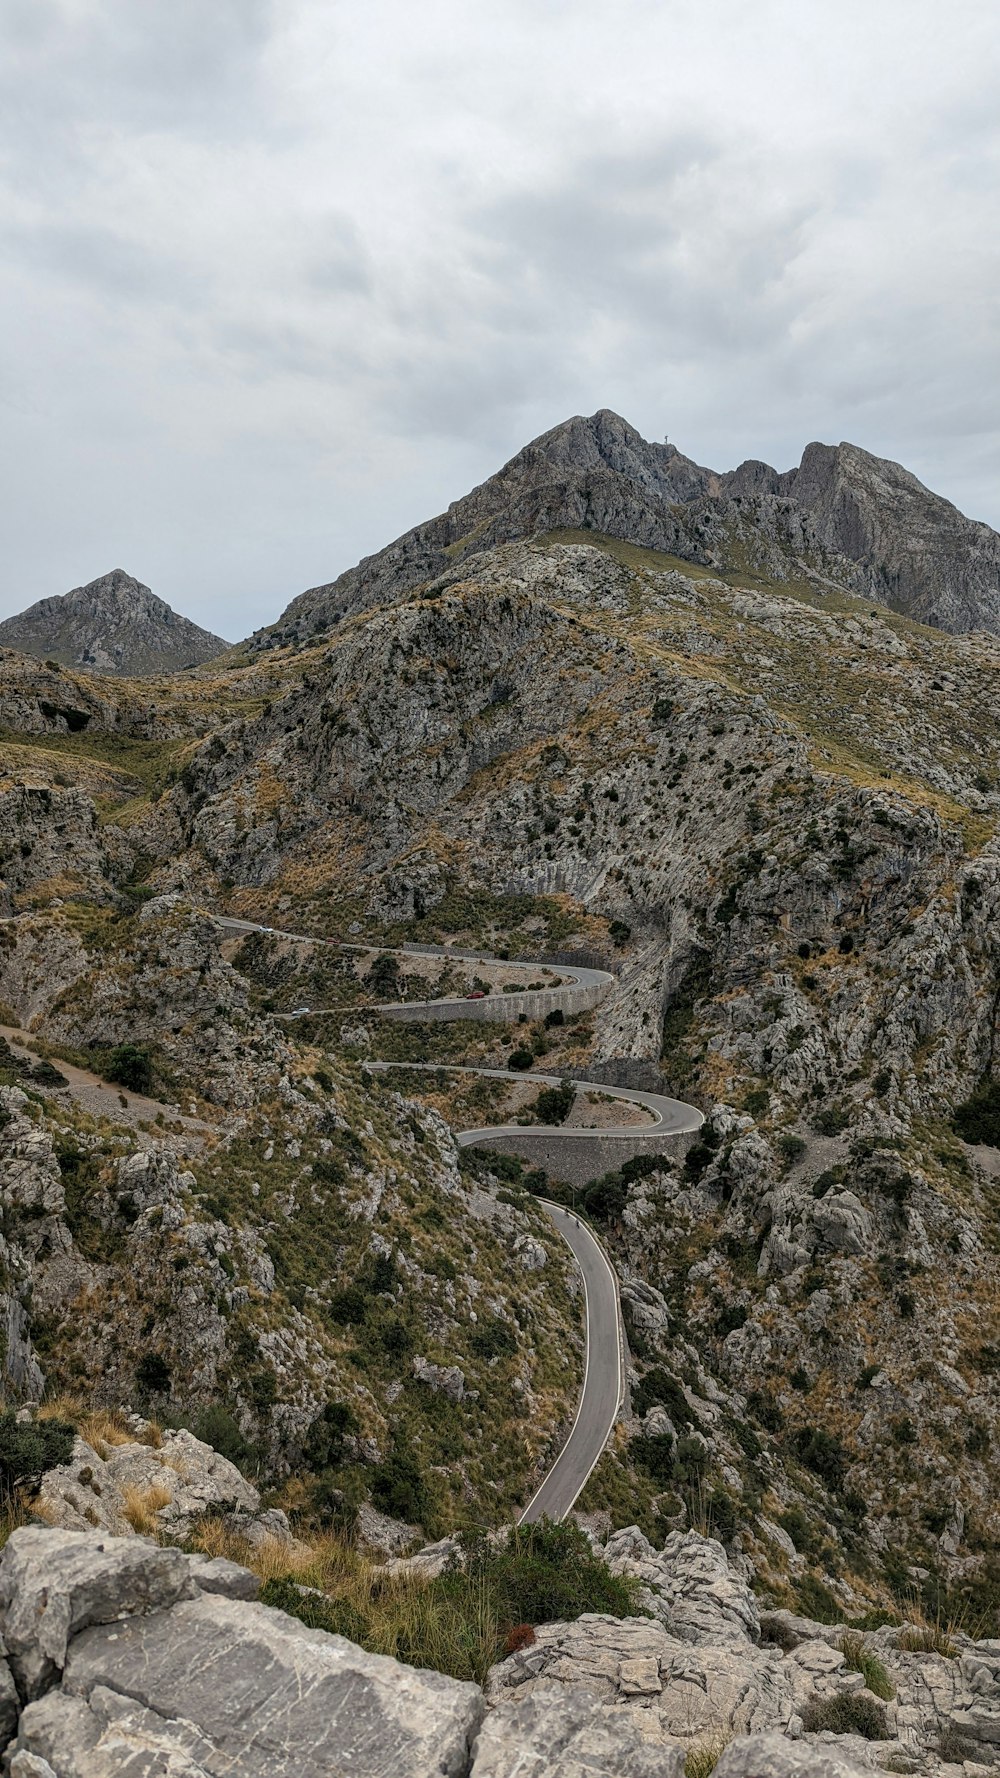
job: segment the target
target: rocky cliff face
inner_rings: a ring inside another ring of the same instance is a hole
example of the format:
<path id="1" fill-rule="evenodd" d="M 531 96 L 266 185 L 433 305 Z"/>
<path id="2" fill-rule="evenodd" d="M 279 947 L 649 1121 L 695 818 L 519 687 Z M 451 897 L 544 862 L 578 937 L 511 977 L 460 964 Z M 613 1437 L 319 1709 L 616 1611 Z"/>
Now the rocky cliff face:
<path id="1" fill-rule="evenodd" d="M 673 445 L 650 443 L 617 415 L 605 409 L 587 419 L 577 416 L 531 442 L 494 476 L 431 520 L 330 583 L 303 592 L 277 623 L 254 639 L 259 648 L 326 634 L 344 616 L 403 597 L 413 588 L 502 543 L 565 531 L 596 531 L 724 572 L 750 569 L 780 579 L 812 574 L 845 587 L 942 630 L 1000 629 L 1000 537 L 987 526 L 969 520 L 898 465 L 851 446 L 808 445 L 799 468 L 782 474 L 757 461 L 721 475 L 685 459 Z"/>
<path id="2" fill-rule="evenodd" d="M 875 457 L 852 444 L 808 445 L 799 467 L 780 476 L 761 464 L 746 464 L 722 481 L 727 496 L 765 494 L 760 519 L 797 541 L 788 528 L 789 514 L 782 503 L 792 501 L 796 519 L 805 522 L 807 540 L 821 549 L 842 582 L 919 621 L 950 632 L 1000 628 L 1000 538 L 990 527 L 970 520 L 898 464 Z"/>
<path id="3" fill-rule="evenodd" d="M 71 667 L 81 667 L 91 673 L 138 676 L 171 672 L 209 660 L 225 651 L 227 643 L 177 613 L 147 587 L 119 568 L 67 594 L 43 599 L 16 616 L 0 621 L 0 645 Z"/>

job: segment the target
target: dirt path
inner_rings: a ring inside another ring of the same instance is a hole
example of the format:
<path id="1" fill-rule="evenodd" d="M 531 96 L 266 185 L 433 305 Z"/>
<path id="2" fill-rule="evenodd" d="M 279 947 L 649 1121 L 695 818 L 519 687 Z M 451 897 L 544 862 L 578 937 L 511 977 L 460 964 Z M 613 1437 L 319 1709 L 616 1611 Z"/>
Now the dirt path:
<path id="1" fill-rule="evenodd" d="M 138 1093 L 106 1083 L 96 1074 L 60 1059 L 51 1062 L 68 1083 L 66 1087 L 26 1081 L 57 1098 L 68 1096 L 94 1116 L 119 1124 L 125 1124 L 153 1135 L 159 1145 L 181 1153 L 200 1148 L 213 1127 L 197 1117 L 183 1116 L 179 1111 Z M 0 1035 L 18 1058 L 36 1064 L 42 1059 L 30 1046 L 30 1035 L 16 1028 L 0 1025 Z M 159 1116 L 165 1120 L 161 1125 L 156 1122 Z"/>

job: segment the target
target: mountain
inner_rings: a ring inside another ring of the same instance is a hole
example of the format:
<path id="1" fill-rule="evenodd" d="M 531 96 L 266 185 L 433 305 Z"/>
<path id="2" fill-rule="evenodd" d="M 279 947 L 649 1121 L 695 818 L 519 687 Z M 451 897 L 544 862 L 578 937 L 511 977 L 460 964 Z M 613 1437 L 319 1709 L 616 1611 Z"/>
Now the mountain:
<path id="1" fill-rule="evenodd" d="M 581 1369 L 579 1279 L 536 1204 L 539 1174 L 454 1143 L 453 1130 L 543 1116 L 539 1075 L 587 1081 L 572 1115 L 599 1127 L 609 1085 L 668 1091 L 705 1114 L 699 1135 L 640 1168 L 610 1155 L 571 1188 L 550 1152 L 546 1193 L 571 1197 L 599 1232 L 620 1284 L 628 1388 L 617 1428 L 580 1501 L 590 1528 L 636 1527 L 657 1546 L 704 1531 L 723 1542 L 760 1603 L 827 1623 L 908 1623 L 902 1654 L 952 1647 L 950 1624 L 995 1637 L 1000 1584 L 996 1505 L 1000 1427 L 1000 637 L 924 625 L 871 594 L 871 576 L 925 515 L 939 585 L 991 545 L 921 488 L 849 447 L 813 447 L 787 476 L 755 463 L 722 478 L 605 416 L 560 427 L 447 515 L 353 571 L 287 624 L 302 646 L 233 651 L 208 674 L 158 683 L 103 679 L 6 654 L 0 664 L 0 1013 L 11 1048 L 0 1059 L 0 1196 L 8 1254 L 0 1295 L 9 1399 L 63 1392 L 213 1432 L 293 1514 L 296 1536 L 353 1527 L 369 1503 L 437 1538 L 465 1524 L 500 1524 L 525 1499 L 573 1410 Z M 605 997 L 565 1016 L 405 1024 L 380 1017 L 372 1000 L 493 996 L 565 952 L 609 962 Z M 349 1633 L 374 1648 L 379 1635 L 359 1594 Z M 433 1065 L 383 1075 L 369 1061 Z M 217 912 L 264 928 L 219 930 Z M 325 1589 L 330 1569 L 294 1572 Z"/>
<path id="2" fill-rule="evenodd" d="M 569 530 L 596 531 L 726 573 L 750 571 L 777 579 L 814 575 L 943 630 L 1000 629 L 1000 536 L 985 525 L 970 520 L 895 463 L 881 460 L 850 444 L 807 446 L 798 469 L 782 473 L 752 460 L 723 475 L 693 463 L 672 445 L 650 443 L 618 415 L 603 409 L 589 418 L 573 417 L 530 443 L 481 486 L 332 582 L 307 590 L 291 603 L 276 624 L 256 637 L 258 648 L 306 639 L 326 632 L 344 616 L 397 599 L 424 581 L 457 568 L 471 556 L 504 543 Z"/>
<path id="3" fill-rule="evenodd" d="M 138 676 L 173 672 L 215 658 L 230 645 L 177 613 L 146 586 L 119 568 L 66 594 L 43 599 L 21 613 L 0 622 L 0 645 L 70 667 L 83 667 L 93 673 Z"/>

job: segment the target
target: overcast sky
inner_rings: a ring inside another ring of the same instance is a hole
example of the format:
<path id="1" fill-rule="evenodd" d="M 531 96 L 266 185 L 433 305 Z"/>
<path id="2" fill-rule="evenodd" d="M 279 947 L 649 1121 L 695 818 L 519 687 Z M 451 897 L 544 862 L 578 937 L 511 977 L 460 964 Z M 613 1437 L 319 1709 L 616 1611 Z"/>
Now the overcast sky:
<path id="1" fill-rule="evenodd" d="M 995 0 L 615 0 L 0 0 L 0 402 L 4 504 L 0 616 L 122 565 L 183 611 L 232 640 L 271 620 L 301 588 L 329 578 L 481 481 L 528 439 L 571 414 L 607 406 L 716 469 L 755 455 L 789 468 L 809 440 L 849 440 L 898 459 L 968 512 L 1000 527 L 1000 35 Z"/>

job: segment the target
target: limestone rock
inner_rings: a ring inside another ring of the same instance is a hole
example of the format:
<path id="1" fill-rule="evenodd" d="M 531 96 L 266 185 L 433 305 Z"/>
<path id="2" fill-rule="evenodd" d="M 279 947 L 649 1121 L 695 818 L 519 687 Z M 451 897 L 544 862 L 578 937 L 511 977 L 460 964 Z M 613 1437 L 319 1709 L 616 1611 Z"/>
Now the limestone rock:
<path id="1" fill-rule="evenodd" d="M 408 1778 L 459 1778 L 467 1772 L 470 1742 L 483 1716 L 483 1696 L 476 1686 L 365 1653 L 342 1638 L 311 1629 L 273 1609 L 204 1593 L 175 1605 L 168 1617 L 134 1617 L 115 1627 L 87 1629 L 73 1640 L 63 1682 L 68 1701 L 85 1701 L 101 1738 L 118 1732 L 104 1721 L 107 1694 L 155 1714 L 157 1733 L 211 1771 L 239 1770 L 242 1778 L 328 1778 L 333 1771 L 345 1778 L 380 1778 L 389 1773 L 406 1773 Z M 21 1740 L 34 1753 L 49 1759 L 55 1732 L 40 1710 L 22 1719 Z"/>
<path id="2" fill-rule="evenodd" d="M 441 1366 L 416 1356 L 413 1361 L 413 1373 L 415 1378 L 436 1393 L 444 1394 L 451 1401 L 458 1402 L 462 1400 L 465 1393 L 465 1376 L 459 1366 Z"/>
<path id="3" fill-rule="evenodd" d="M 383 1514 L 368 1503 L 363 1503 L 358 1511 L 355 1528 L 358 1538 L 371 1549 L 386 1556 L 402 1556 L 421 1538 L 421 1529 L 417 1526 L 409 1525 Z"/>
<path id="4" fill-rule="evenodd" d="M 649 1590 L 648 1606 L 677 1637 L 694 1644 L 742 1644 L 759 1641 L 760 1627 L 758 1607 L 748 1584 L 731 1567 L 721 1544 L 692 1532 L 671 1532 L 661 1552 L 656 1552 L 635 1526 L 611 1535 L 605 1548 L 605 1558 L 613 1572 L 637 1575 Z"/>
<path id="5" fill-rule="evenodd" d="M 104 1529 L 118 1536 L 131 1536 L 134 1530 L 126 1514 L 127 1497 L 157 1498 L 164 1493 L 169 1497 L 155 1509 L 155 1519 L 165 1535 L 181 1540 L 188 1535 L 193 1521 L 207 1511 L 244 1515 L 252 1525 L 260 1505 L 259 1493 L 230 1461 L 186 1430 L 166 1431 L 159 1449 L 139 1442 L 108 1447 L 104 1460 L 83 1440 L 77 1437 L 70 1463 L 45 1473 L 39 1491 L 48 1522 L 69 1530 Z"/>
<path id="6" fill-rule="evenodd" d="M 251 1601 L 257 1598 L 261 1585 L 260 1577 L 250 1570 L 224 1558 L 206 1558 L 192 1557 L 190 1563 L 189 1572 L 194 1584 L 203 1592 L 218 1594 L 226 1598 L 247 1601 Z"/>
<path id="7" fill-rule="evenodd" d="M 681 1778 L 684 1754 L 678 1749 L 651 1747 L 631 1721 L 597 1702 L 588 1690 L 560 1687 L 540 1687 L 526 1698 L 499 1706 L 487 1716 L 475 1744 L 471 1778 L 600 1778 L 613 1773 L 615 1778 Z"/>
<path id="8" fill-rule="evenodd" d="M 139 1540 L 123 1540 L 27 1526 L 13 1531 L 0 1558 L 0 1610 L 3 1614 L 3 1633 L 11 1666 L 24 1695 L 35 1698 L 63 1668 L 70 1640 L 87 1625 L 112 1623 L 136 1613 L 156 1613 L 186 1596 L 192 1589 L 186 1558 L 178 1550 L 154 1548 Z"/>
<path id="9" fill-rule="evenodd" d="M 873 1769 L 869 1763 L 857 1761 L 835 1744 L 825 1745 L 788 1739 L 779 1735 L 767 1734 L 733 1741 L 723 1752 L 715 1768 L 718 1778 L 857 1778 L 857 1773 Z"/>
<path id="10" fill-rule="evenodd" d="M 707 1735 L 756 1732 L 790 1725 L 795 1711 L 794 1697 L 779 1656 L 750 1645 L 695 1648 L 669 1635 L 661 1625 L 647 1619 L 618 1619 L 587 1613 L 574 1623 L 539 1625 L 535 1642 L 491 1669 L 486 1692 L 492 1702 L 528 1697 L 554 1683 L 588 1689 L 605 1705 L 631 1717 L 642 1734 L 661 1743 L 686 1742 Z"/>

